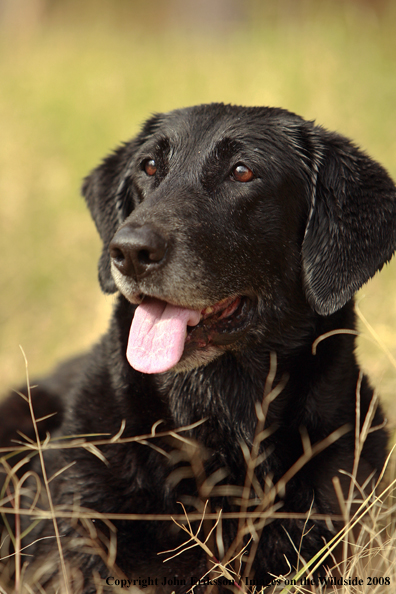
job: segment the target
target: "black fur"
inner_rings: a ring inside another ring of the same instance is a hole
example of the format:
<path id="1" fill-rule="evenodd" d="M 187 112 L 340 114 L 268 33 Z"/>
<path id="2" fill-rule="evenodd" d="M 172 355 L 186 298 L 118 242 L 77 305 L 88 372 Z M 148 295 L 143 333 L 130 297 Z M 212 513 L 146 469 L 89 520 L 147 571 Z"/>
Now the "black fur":
<path id="1" fill-rule="evenodd" d="M 149 444 L 129 443 L 102 446 L 108 465 L 84 448 L 68 449 L 47 458 L 49 475 L 70 462 L 76 463 L 51 483 L 55 505 L 71 506 L 76 499 L 81 506 L 105 513 L 177 514 L 183 501 L 190 514 L 209 499 L 208 510 L 228 512 L 239 510 L 238 492 L 224 486 L 245 484 L 246 464 L 242 450 L 252 446 L 257 423 L 257 404 L 262 404 L 272 353 L 277 354 L 274 384 L 284 387 L 269 406 L 265 424 L 268 434 L 260 446 L 265 455 L 255 474 L 262 489 L 276 484 L 302 455 L 304 434 L 314 446 L 342 427 L 344 435 L 307 463 L 275 497 L 281 511 L 287 512 L 333 514 L 338 511 L 331 481 L 341 468 L 351 472 L 354 455 L 355 411 L 359 372 L 354 353 L 354 335 L 342 333 L 323 340 L 313 355 L 312 345 L 321 334 L 338 329 L 355 329 L 352 294 L 389 260 L 396 247 L 396 188 L 384 169 L 348 140 L 282 109 L 241 107 L 211 104 L 156 115 L 147 122 L 138 136 L 103 161 L 84 182 L 83 192 L 104 244 L 99 266 L 99 280 L 105 293 L 120 290 L 108 334 L 84 358 L 72 387 L 56 390 L 66 404 L 59 434 L 116 434 L 125 419 L 124 437 L 146 434 L 159 419 L 164 420 L 156 432 L 173 430 L 204 419 L 202 425 L 180 434 L 195 440 L 195 455 L 173 436 L 151 439 Z M 239 316 L 229 327 L 200 324 L 194 331 L 179 365 L 163 374 L 145 375 L 132 369 L 125 358 L 129 329 L 136 305 L 143 294 L 200 311 L 230 296 L 245 298 Z M 169 521 L 141 521 L 113 521 L 117 529 L 117 565 L 128 578 L 176 579 L 182 584 L 157 587 L 155 591 L 185 593 L 191 586 L 190 577 L 201 578 L 211 565 L 199 546 L 166 563 L 160 552 L 177 546 L 188 538 Z M 272 575 L 284 574 L 297 565 L 295 548 L 299 549 L 304 519 L 270 521 L 263 529 L 250 574 L 260 585 L 269 582 Z M 67 544 L 76 531 L 71 522 L 59 520 L 66 560 L 80 568 L 84 576 L 84 593 L 94 592 L 93 571 L 105 579 L 111 574 L 103 560 L 83 547 L 81 538 Z M 114 236 L 120 238 L 120 230 L 128 235 L 141 228 L 150 240 L 155 234 L 166 246 L 166 255 L 154 261 L 140 250 L 129 270 L 117 268 Z M 362 455 L 359 480 L 379 472 L 384 462 L 387 438 L 383 428 L 369 434 Z M 301 545 L 301 556 L 308 561 L 333 534 L 328 522 L 310 521 Z M 237 520 L 222 520 L 222 542 L 213 537 L 209 544 L 220 558 L 236 538 Z M 364 376 L 360 390 L 361 424 L 366 416 L 373 392 Z M 54 541 L 43 541 L 35 550 L 39 560 L 56 551 Z M 240 163 L 250 168 L 254 177 L 246 182 L 238 181 L 234 167 Z M 146 175 L 145 163 L 155 159 L 156 175 Z M 385 418 L 378 407 L 371 425 L 380 426 Z M 44 385 L 36 387 L 35 400 L 48 393 Z M 204 480 L 216 476 L 213 492 Z M 95 524 L 108 537 L 109 529 L 101 522 Z M 50 522 L 38 535 L 51 534 Z M 9 400 L 3 406 L 2 419 L 11 405 Z M 213 521 L 204 525 L 207 534 Z"/>

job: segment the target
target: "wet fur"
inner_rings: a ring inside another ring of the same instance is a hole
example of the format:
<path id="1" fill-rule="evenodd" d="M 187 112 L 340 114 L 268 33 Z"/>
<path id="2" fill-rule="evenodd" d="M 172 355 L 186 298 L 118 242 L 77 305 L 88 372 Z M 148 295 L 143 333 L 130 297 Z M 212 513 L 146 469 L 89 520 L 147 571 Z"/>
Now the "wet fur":
<path id="1" fill-rule="evenodd" d="M 105 513 L 180 514 L 180 500 L 191 510 L 202 508 L 200 484 L 222 467 L 227 471 L 219 484 L 244 485 L 246 467 L 240 443 L 251 446 L 257 422 L 256 403 L 261 403 L 270 366 L 270 352 L 277 354 L 276 384 L 286 381 L 282 391 L 269 407 L 266 424 L 272 430 L 262 445 L 268 455 L 255 472 L 260 483 L 278 481 L 303 453 L 302 432 L 315 444 L 347 424 L 350 430 L 301 469 L 288 483 L 282 496 L 282 511 L 330 513 L 338 512 L 331 480 L 341 468 L 351 471 L 354 455 L 355 399 L 360 372 L 354 354 L 355 336 L 341 333 L 322 341 L 314 356 L 311 346 L 321 334 L 337 329 L 356 329 L 352 294 L 392 257 L 396 244 L 396 205 L 394 184 L 383 168 L 345 138 L 281 109 L 240 107 L 212 104 L 156 115 L 147 122 L 136 138 L 117 149 L 84 181 L 83 192 L 104 244 L 98 272 L 102 289 L 110 294 L 120 288 L 109 331 L 81 362 L 72 361 L 32 391 L 35 402 L 52 394 L 63 401 L 60 435 L 103 433 L 115 435 L 125 418 L 124 437 L 150 433 L 154 422 L 164 420 L 158 430 L 169 430 L 207 419 L 188 434 L 198 446 L 205 474 L 192 477 L 188 457 L 173 438 L 156 438 L 152 443 L 169 453 L 179 450 L 179 456 L 169 458 L 145 444 L 120 444 L 102 447 L 108 466 L 82 447 L 47 457 L 49 475 L 73 460 L 77 463 L 51 483 L 55 505 L 71 505 L 76 496 L 81 506 Z M 221 340 L 209 353 L 194 353 L 169 372 L 155 376 L 141 374 L 130 367 L 125 358 L 129 329 L 136 305 L 127 300 L 138 291 L 193 308 L 203 308 L 233 294 L 248 295 L 254 305 L 253 323 L 234 341 Z M 206 556 L 198 547 L 165 564 L 158 554 L 187 540 L 170 522 L 116 522 L 118 546 L 116 564 L 127 577 L 187 578 L 187 586 L 156 587 L 156 592 L 187 592 L 191 575 L 200 578 L 208 569 Z M 126 222 L 155 224 L 171 241 L 172 251 L 167 263 L 142 279 L 123 278 L 111 267 L 109 244 L 119 226 Z M 269 582 L 272 574 L 286 573 L 297 564 L 294 547 L 300 547 L 303 520 L 273 521 L 264 528 L 251 573 L 260 584 Z M 84 594 L 95 591 L 91 573 L 110 576 L 103 560 L 67 542 L 75 529 L 65 520 L 59 520 L 66 559 L 80 568 L 85 578 Z M 384 428 L 370 434 L 362 454 L 360 477 L 379 472 L 384 462 L 387 440 Z M 301 556 L 308 561 L 333 534 L 324 522 L 312 521 L 302 543 Z M 255 172 L 254 181 L 241 185 L 230 179 L 232 165 L 241 160 Z M 233 496 L 211 496 L 210 509 L 226 512 L 240 509 Z M 156 180 L 145 178 L 141 162 L 153 153 L 161 166 Z M 365 376 L 360 389 L 361 419 L 365 417 L 373 392 Z M 2 404 L 1 416 L 14 428 L 22 415 L 12 416 L 14 397 Z M 236 535 L 236 521 L 223 520 L 223 538 L 226 551 Z M 38 559 L 56 552 L 54 541 L 44 541 L 35 549 Z M 380 426 L 385 418 L 378 407 L 372 425 Z M 52 533 L 51 522 L 33 537 Z M 4 426 L 3 441 L 11 441 L 11 431 Z M 73 381 L 59 382 L 66 373 Z M 186 468 L 185 476 L 174 472 Z M 105 534 L 108 528 L 96 523 Z"/>

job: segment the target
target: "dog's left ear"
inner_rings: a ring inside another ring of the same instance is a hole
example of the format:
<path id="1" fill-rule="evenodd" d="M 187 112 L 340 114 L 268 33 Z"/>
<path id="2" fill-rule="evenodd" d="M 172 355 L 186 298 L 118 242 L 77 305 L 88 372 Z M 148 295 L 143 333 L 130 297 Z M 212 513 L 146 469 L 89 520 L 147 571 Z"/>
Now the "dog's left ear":
<path id="1" fill-rule="evenodd" d="M 319 132 L 318 157 L 313 165 L 311 207 L 302 248 L 303 279 L 306 295 L 311 307 L 321 315 L 329 315 L 341 308 L 366 281 L 390 259 L 396 248 L 396 192 L 394 183 L 384 169 L 344 137 L 315 128 L 315 132 Z"/>

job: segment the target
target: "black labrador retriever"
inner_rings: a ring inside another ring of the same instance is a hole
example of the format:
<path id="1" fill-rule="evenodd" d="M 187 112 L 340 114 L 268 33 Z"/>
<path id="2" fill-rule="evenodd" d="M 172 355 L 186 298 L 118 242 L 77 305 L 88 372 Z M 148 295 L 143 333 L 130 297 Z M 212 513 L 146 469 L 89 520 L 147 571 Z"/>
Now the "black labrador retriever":
<path id="1" fill-rule="evenodd" d="M 104 244 L 99 266 L 100 285 L 107 294 L 119 291 L 109 331 L 87 356 L 70 362 L 32 391 L 34 405 L 45 402 L 46 411 L 58 410 L 58 416 L 46 422 L 60 425 L 58 436 L 83 436 L 100 445 L 48 451 L 46 461 L 48 477 L 67 467 L 50 482 L 53 503 L 65 512 L 78 506 L 95 512 L 92 522 L 61 517 L 57 522 L 65 567 L 84 594 L 95 592 L 98 584 L 111 590 L 116 585 L 150 586 L 157 592 L 203 592 L 211 584 L 221 592 L 268 584 L 276 575 L 290 575 L 334 536 L 333 516 L 340 512 L 331 480 L 338 475 L 347 493 L 349 481 L 341 471 L 353 471 L 356 407 L 360 412 L 360 427 L 369 413 L 372 427 L 361 454 L 358 475 L 360 483 L 378 475 L 385 461 L 387 440 L 382 409 L 370 407 L 373 392 L 366 377 L 361 374 L 354 355 L 354 292 L 390 259 L 396 247 L 396 190 L 386 171 L 351 142 L 283 109 L 209 104 L 152 116 L 135 139 L 119 147 L 86 179 L 82 190 Z M 36 544 L 31 578 L 51 589 L 64 578 L 58 569 L 56 541 L 50 538 Z M 14 397 L 3 404 L 2 417 L 10 420 L 2 435 L 9 440 L 25 414 Z M 203 545 L 196 544 L 170 517 L 185 513 Z M 54 534 L 51 520 L 34 532 L 32 540 Z M 133 519 L 117 518 L 117 514 L 144 514 Z"/>

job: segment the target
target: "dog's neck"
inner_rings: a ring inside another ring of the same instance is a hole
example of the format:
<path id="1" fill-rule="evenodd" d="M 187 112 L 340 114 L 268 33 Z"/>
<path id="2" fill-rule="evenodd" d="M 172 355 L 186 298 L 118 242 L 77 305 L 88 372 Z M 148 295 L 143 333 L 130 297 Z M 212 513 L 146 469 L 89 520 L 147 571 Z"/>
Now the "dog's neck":
<path id="1" fill-rule="evenodd" d="M 316 398 L 329 399 L 337 409 L 337 381 L 351 382 L 351 386 L 356 386 L 357 369 L 352 346 L 356 336 L 349 334 L 337 334 L 321 340 L 313 353 L 313 347 L 318 338 L 333 330 L 354 329 L 353 303 L 350 302 L 335 314 L 326 318 L 313 313 L 303 327 L 287 326 L 286 332 L 280 332 L 270 344 L 264 335 L 251 336 L 241 351 L 227 352 L 207 365 L 185 372 L 176 373 L 170 372 L 148 377 L 148 382 L 155 385 L 162 402 L 167 401 L 169 408 L 169 416 L 177 427 L 185 426 L 205 418 L 210 419 L 220 432 L 232 430 L 235 438 L 251 441 L 257 421 L 256 405 L 263 401 L 265 391 L 269 391 L 269 376 L 274 373 L 273 388 L 279 385 L 279 393 L 268 408 L 267 421 L 269 425 L 285 422 L 285 411 L 290 410 L 293 417 L 286 421 L 294 425 L 298 418 L 302 424 L 313 423 L 303 417 L 307 401 Z M 114 318 L 118 325 L 120 342 L 119 347 L 124 357 L 133 307 L 121 297 L 116 307 L 117 314 Z M 322 381 L 320 387 L 315 382 L 315 377 L 327 378 L 327 383 Z M 244 399 L 239 398 L 241 393 L 245 395 Z M 333 349 L 335 340 L 338 348 Z M 306 337 L 301 341 L 303 331 Z"/>

